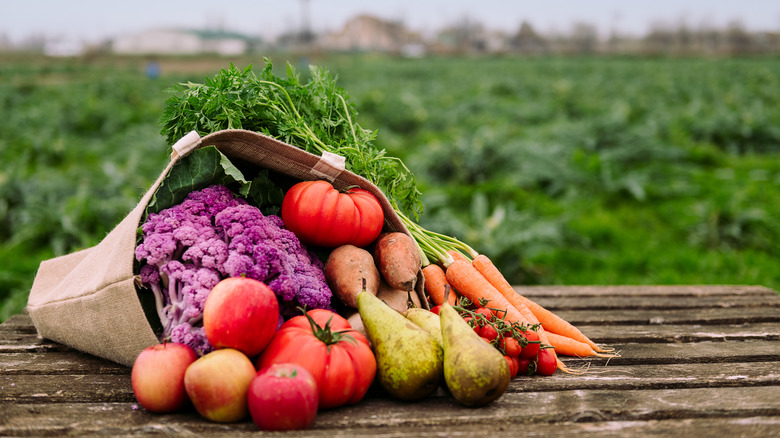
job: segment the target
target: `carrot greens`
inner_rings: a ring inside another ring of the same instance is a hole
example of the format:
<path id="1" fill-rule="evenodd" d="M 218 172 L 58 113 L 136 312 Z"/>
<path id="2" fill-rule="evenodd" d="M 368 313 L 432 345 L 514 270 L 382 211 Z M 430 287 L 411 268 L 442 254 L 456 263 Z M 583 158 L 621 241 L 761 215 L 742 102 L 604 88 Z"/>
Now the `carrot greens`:
<path id="1" fill-rule="evenodd" d="M 453 260 L 447 251 L 454 250 L 474 253 L 469 247 L 455 238 L 426 230 L 416 223 L 423 209 L 414 175 L 399 158 L 387 155 L 385 150 L 374 145 L 376 132 L 365 129 L 356 122 L 357 111 L 346 92 L 336 84 L 336 78 L 322 67 L 310 66 L 311 78 L 304 83 L 293 67 L 288 63 L 285 77 L 275 76 L 270 59 L 265 59 L 265 68 L 256 75 L 251 65 L 241 70 L 232 64 L 201 83 L 190 82 L 177 84 L 169 90 L 172 95 L 168 98 L 160 119 L 162 133 L 170 145 L 192 130 L 202 135 L 225 129 L 245 129 L 265 134 L 315 154 L 331 152 L 345 157 L 347 169 L 369 180 L 382 190 L 418 244 L 424 265 L 431 259 L 448 264 Z"/>

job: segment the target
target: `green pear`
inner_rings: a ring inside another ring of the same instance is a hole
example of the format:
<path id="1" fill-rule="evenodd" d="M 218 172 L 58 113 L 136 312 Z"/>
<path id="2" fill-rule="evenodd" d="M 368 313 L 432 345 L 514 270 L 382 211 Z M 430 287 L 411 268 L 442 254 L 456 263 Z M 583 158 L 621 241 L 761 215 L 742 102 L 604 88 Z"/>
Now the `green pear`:
<path id="1" fill-rule="evenodd" d="M 409 320 L 375 296 L 366 292 L 360 292 L 357 297 L 358 309 L 367 335 L 372 344 L 377 362 L 377 376 L 381 386 L 392 396 L 403 401 L 417 401 L 429 396 L 439 388 L 443 379 L 443 351 L 437 341 L 423 329 Z"/>
<path id="2" fill-rule="evenodd" d="M 502 353 L 493 346 L 481 339 L 469 325 L 451 305 L 444 303 L 439 312 L 443 342 L 444 358 L 444 375 L 447 386 L 454 398 L 464 406 L 475 407 L 486 405 L 499 397 L 507 390 L 511 377 L 509 367 Z"/>
<path id="3" fill-rule="evenodd" d="M 443 346 L 442 332 L 441 327 L 440 318 L 437 314 L 425 309 L 419 308 L 408 308 L 405 313 L 406 318 L 427 331 L 430 335 L 436 339 L 439 345 Z"/>

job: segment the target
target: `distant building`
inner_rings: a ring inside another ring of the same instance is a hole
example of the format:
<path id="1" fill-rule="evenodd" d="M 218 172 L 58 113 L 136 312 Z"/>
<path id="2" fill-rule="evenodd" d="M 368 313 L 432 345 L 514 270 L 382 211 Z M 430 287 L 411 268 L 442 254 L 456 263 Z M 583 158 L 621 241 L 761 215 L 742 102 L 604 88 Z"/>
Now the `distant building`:
<path id="1" fill-rule="evenodd" d="M 191 55 L 205 53 L 215 53 L 221 55 L 237 55 L 245 53 L 251 49 L 253 39 L 241 34 L 221 31 L 211 31 L 164 29 L 157 29 L 121 36 L 114 39 L 111 46 L 114 53 L 129 55 L 149 55 L 153 54 L 164 55 Z"/>
<path id="2" fill-rule="evenodd" d="M 321 46 L 329 50 L 342 51 L 366 51 L 399 54 L 409 54 L 419 57 L 424 46 L 421 36 L 417 33 L 408 31 L 401 23 L 383 20 L 377 17 L 369 15 L 359 15 L 349 20 L 341 30 L 323 35 L 320 40 Z"/>

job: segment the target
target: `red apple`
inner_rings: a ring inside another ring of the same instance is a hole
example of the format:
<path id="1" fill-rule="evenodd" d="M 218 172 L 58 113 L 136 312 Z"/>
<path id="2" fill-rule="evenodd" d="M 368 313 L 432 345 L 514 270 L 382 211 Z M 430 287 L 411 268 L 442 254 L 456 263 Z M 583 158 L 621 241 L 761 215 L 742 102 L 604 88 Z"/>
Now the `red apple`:
<path id="1" fill-rule="evenodd" d="M 145 408 L 150 411 L 160 413 L 168 413 L 180 410 L 187 406 L 189 402 L 184 386 L 184 377 L 187 367 L 198 358 L 194 350 L 187 345 L 176 343 L 164 343 L 145 348 L 137 357 L 134 362 L 131 373 L 131 385 L 137 401 Z"/>
<path id="2" fill-rule="evenodd" d="M 279 306 L 276 296 L 272 290 L 262 282 L 244 277 L 232 277 L 220 281 L 210 292 L 204 305 L 203 314 L 203 323 L 205 334 L 209 342 L 215 349 L 226 348 L 234 348 L 251 357 L 257 356 L 268 344 L 276 331 L 279 319 Z"/>
<path id="3" fill-rule="evenodd" d="M 247 395 L 250 384 L 256 373 L 254 366 L 249 358 L 244 353 L 228 347 L 210 352 L 196 360 L 187 369 L 184 376 L 184 383 L 186 391 L 195 408 L 201 416 L 209 420 L 217 422 L 235 422 L 245 419 L 248 415 Z"/>
<path id="4" fill-rule="evenodd" d="M 279 363 L 260 370 L 253 379 L 250 385 L 248 396 L 248 405 L 251 416 L 255 424 L 262 430 L 299 430 L 309 428 L 314 422 L 318 408 L 319 393 L 315 379 L 305 368 L 297 364 Z"/>

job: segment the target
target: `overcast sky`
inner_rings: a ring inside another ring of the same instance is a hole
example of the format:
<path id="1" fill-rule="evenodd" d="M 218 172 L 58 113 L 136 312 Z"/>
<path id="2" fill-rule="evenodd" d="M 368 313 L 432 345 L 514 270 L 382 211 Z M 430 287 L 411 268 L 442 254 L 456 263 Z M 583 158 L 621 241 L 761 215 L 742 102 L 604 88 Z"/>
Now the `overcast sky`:
<path id="1" fill-rule="evenodd" d="M 34 0 L 14 1 L 6 0 L 0 15 L 0 37 L 4 36 L 14 42 L 34 36 L 64 37 L 89 41 L 94 41 L 153 28 L 221 28 L 269 38 L 286 31 L 300 29 L 305 10 L 312 30 L 318 32 L 338 29 L 350 18 L 361 13 L 369 13 L 385 18 L 400 21 L 410 28 L 424 32 L 437 30 L 444 26 L 467 18 L 499 30 L 515 32 L 523 20 L 530 22 L 539 32 L 567 31 L 573 22 L 587 22 L 595 25 L 604 32 L 615 28 L 623 33 L 642 34 L 654 23 L 676 24 L 683 22 L 694 28 L 704 25 L 722 27 L 737 20 L 750 30 L 780 30 L 780 0 L 622 0 L 540 0 L 536 1 L 470 0 L 392 0 L 378 1 L 356 0 L 186 0 L 135 0 L 118 2 L 102 0 Z"/>

